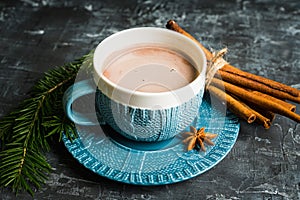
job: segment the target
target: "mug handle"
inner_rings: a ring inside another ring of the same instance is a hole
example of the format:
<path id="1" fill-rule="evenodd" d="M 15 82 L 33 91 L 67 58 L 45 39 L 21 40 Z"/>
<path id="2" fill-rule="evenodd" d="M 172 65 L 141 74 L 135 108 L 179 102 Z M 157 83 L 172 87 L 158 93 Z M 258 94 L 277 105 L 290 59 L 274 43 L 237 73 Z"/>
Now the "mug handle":
<path id="1" fill-rule="evenodd" d="M 83 96 L 86 95 L 95 93 L 96 89 L 93 79 L 90 79 L 81 81 L 75 83 L 66 90 L 63 97 L 63 104 L 64 110 L 69 119 L 75 123 L 80 125 L 84 125 L 88 126 L 93 125 L 103 125 L 106 123 L 102 120 L 99 120 L 96 115 L 96 112 L 92 113 L 81 113 L 77 112 L 72 109 L 72 105 L 78 98 Z"/>

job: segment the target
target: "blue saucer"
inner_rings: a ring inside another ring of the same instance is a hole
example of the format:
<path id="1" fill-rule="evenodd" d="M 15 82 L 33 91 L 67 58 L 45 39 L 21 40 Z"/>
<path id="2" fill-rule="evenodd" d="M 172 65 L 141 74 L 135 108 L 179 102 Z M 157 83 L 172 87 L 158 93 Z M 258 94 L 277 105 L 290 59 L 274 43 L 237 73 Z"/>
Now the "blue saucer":
<path id="1" fill-rule="evenodd" d="M 84 126 L 76 127 L 79 137 L 72 142 L 68 140 L 66 136 L 63 137 L 63 141 L 66 147 L 75 158 L 88 169 L 104 177 L 125 183 L 140 185 L 159 185 L 175 183 L 186 180 L 199 175 L 205 172 L 220 162 L 229 152 L 232 148 L 237 138 L 240 126 L 237 117 L 231 113 L 227 111 L 225 116 L 217 109 L 211 106 L 209 95 L 206 95 L 199 110 L 199 116 L 195 121 L 193 125 L 197 128 L 205 127 L 205 131 L 218 134 L 218 137 L 213 140 L 215 144 L 214 146 L 205 146 L 207 147 L 205 152 L 195 149 L 190 151 L 186 151 L 187 145 L 182 142 L 185 136 L 181 133 L 176 137 L 166 141 L 150 143 L 136 142 L 122 137 L 108 126 Z"/>

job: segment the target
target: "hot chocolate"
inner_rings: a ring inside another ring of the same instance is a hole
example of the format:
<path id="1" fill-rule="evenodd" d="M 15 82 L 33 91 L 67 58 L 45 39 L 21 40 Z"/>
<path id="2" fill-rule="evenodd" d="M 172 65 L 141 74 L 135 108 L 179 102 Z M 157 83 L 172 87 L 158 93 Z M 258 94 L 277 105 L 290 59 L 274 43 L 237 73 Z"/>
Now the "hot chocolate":
<path id="1" fill-rule="evenodd" d="M 187 85 L 197 77 L 199 73 L 186 57 L 175 51 L 167 48 L 151 45 L 129 48 L 122 52 L 108 63 L 103 73 L 104 76 L 113 82 L 120 86 L 131 90 L 145 92 L 162 92 L 171 91 Z"/>

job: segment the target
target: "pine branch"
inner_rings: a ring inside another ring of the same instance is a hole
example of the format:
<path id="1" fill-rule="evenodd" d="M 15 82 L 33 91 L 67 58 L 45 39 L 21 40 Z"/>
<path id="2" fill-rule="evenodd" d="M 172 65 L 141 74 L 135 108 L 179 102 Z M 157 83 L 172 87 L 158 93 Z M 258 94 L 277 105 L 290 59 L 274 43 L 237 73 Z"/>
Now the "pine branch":
<path id="1" fill-rule="evenodd" d="M 28 99 L 24 100 L 22 104 L 14 111 L 0 120 L 0 139 L 2 142 L 2 149 L 0 153 L 0 187 L 5 187 L 9 186 L 17 193 L 22 190 L 25 190 L 34 196 L 33 187 L 38 188 L 47 180 L 48 175 L 52 169 L 46 158 L 43 154 L 50 150 L 49 141 L 58 133 L 60 142 L 63 133 L 65 133 L 70 140 L 76 138 L 76 130 L 74 124 L 66 117 L 62 107 L 62 97 L 65 91 L 74 81 L 80 67 L 85 67 L 87 72 L 91 66 L 92 52 L 72 63 L 53 69 L 46 73 L 44 77 L 35 84 L 32 90 L 31 95 Z"/>

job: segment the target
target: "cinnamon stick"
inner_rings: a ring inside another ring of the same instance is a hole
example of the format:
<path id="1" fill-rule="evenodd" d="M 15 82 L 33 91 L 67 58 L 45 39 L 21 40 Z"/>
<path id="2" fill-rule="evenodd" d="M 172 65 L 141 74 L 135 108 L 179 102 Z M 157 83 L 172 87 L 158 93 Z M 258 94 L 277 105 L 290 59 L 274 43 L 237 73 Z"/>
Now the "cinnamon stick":
<path id="1" fill-rule="evenodd" d="M 275 114 L 272 112 L 261 109 L 257 106 L 254 104 L 244 101 L 243 101 L 238 97 L 232 94 L 229 95 L 231 96 L 242 104 L 254 113 L 256 116 L 255 122 L 256 122 L 259 124 L 263 125 L 265 129 L 269 129 L 275 117 Z M 220 88 L 223 89 L 224 91 L 224 88 Z"/>
<path id="2" fill-rule="evenodd" d="M 260 114 L 261 112 L 261 114 L 269 119 L 270 119 L 270 123 L 272 123 L 274 120 L 276 116 L 274 112 L 264 110 L 258 109 L 257 109 Z"/>
<path id="3" fill-rule="evenodd" d="M 217 87 L 223 88 L 224 87 L 226 91 L 235 95 L 244 100 L 248 101 L 252 103 L 261 105 L 264 109 L 283 115 L 299 123 L 300 123 L 300 115 L 296 114 L 280 104 L 269 99 L 266 99 L 259 96 L 253 95 L 252 92 L 242 88 L 218 79 L 214 78 L 212 80 L 212 84 Z"/>
<path id="4" fill-rule="evenodd" d="M 290 95 L 295 97 L 299 97 L 300 95 L 300 91 L 297 89 L 281 83 L 274 81 L 270 79 L 265 78 L 261 76 L 256 75 L 251 73 L 246 72 L 235 67 L 231 65 L 228 64 L 223 66 L 221 70 L 224 71 L 231 72 L 229 73 L 235 74 L 242 77 L 255 81 L 270 87 L 271 88 L 284 92 L 285 92 Z"/>
<path id="5" fill-rule="evenodd" d="M 247 78 L 265 85 L 277 90 L 284 92 L 292 96 L 296 97 L 296 98 L 292 100 L 298 103 L 300 103 L 300 91 L 287 85 L 259 76 L 243 71 L 229 64 L 228 64 L 221 68 L 220 70 L 229 72 L 235 74 L 239 75 L 241 77 Z M 169 20 L 166 25 L 167 29 L 173 30 L 182 34 L 186 36 L 196 42 L 198 45 L 204 52 L 206 56 L 207 60 L 211 60 L 213 57 L 212 53 L 207 49 L 197 40 L 191 35 L 180 27 L 174 20 Z"/>
<path id="6" fill-rule="evenodd" d="M 300 123 L 300 115 L 294 114 L 295 106 L 281 100 L 289 100 L 300 104 L 300 90 L 299 90 L 278 82 L 259 76 L 243 71 L 229 64 L 226 64 L 218 71 L 222 74 L 228 77 L 224 82 L 218 79 L 214 78 L 212 84 L 214 84 L 207 87 L 212 93 L 224 101 L 228 101 L 227 103 L 231 101 L 235 102 L 234 104 L 230 103 L 227 105 L 232 105 L 229 109 L 239 116 L 243 116 L 242 118 L 246 119 L 243 113 L 244 109 L 256 114 L 255 119 L 264 124 L 267 129 L 274 118 L 276 113 L 283 115 L 290 118 L 299 123 Z M 212 53 L 208 50 L 197 40 L 187 32 L 180 27 L 174 20 L 169 20 L 166 26 L 167 28 L 178 32 L 188 37 L 197 43 L 204 52 L 206 56 L 207 60 L 211 61 L 214 57 Z M 240 87 L 245 87 L 258 91 L 253 92 Z M 244 104 L 238 100 L 239 98 L 248 103 Z M 228 94 L 222 91 L 224 87 Z M 229 84 L 225 81 L 231 82 Z M 254 106 L 252 110 L 252 103 Z M 235 85 L 241 85 L 239 87 Z M 238 98 L 234 97 L 232 96 L 237 96 Z"/>
<path id="7" fill-rule="evenodd" d="M 268 100 L 273 101 L 279 104 L 280 104 L 287 109 L 293 112 L 297 111 L 296 110 L 296 106 L 294 105 L 279 99 L 275 98 L 272 96 L 262 93 L 258 91 L 253 91 L 251 92 L 257 96 L 260 96 L 261 98 L 270 99 Z"/>
<path id="8" fill-rule="evenodd" d="M 253 111 L 254 110 L 250 109 L 229 95 L 227 94 L 222 90 L 218 88 L 211 85 L 208 87 L 209 92 L 220 100 L 223 101 L 225 101 L 227 103 L 227 107 L 235 114 L 241 118 L 245 120 L 249 123 L 251 123 L 255 121 L 256 120 L 256 116 Z"/>
<path id="9" fill-rule="evenodd" d="M 270 87 L 262 83 L 249 79 L 239 75 L 239 74 L 232 73 L 227 71 L 223 71 L 223 68 L 227 66 L 225 65 L 222 69 L 217 72 L 221 75 L 221 77 L 224 81 L 229 82 L 233 84 L 248 88 L 254 90 L 260 91 L 260 92 L 268 94 L 274 97 L 276 97 L 280 99 L 289 100 L 298 103 L 300 103 L 300 97 L 296 97 L 291 95 L 290 94 Z M 291 109 L 296 109 L 296 106 L 291 106 L 291 104 L 290 103 Z"/>
<path id="10" fill-rule="evenodd" d="M 248 102 L 244 101 L 245 103 L 246 104 L 252 109 L 259 113 L 271 121 L 270 122 L 271 124 L 274 120 L 276 115 L 275 114 L 275 113 L 260 107 L 255 104 Z M 239 100 L 238 97 L 237 99 Z"/>
<path id="11" fill-rule="evenodd" d="M 173 30 L 182 34 L 186 36 L 196 42 L 198 45 L 204 52 L 206 56 L 207 60 L 211 60 L 213 57 L 212 53 L 207 49 L 197 40 L 191 35 L 183 29 L 173 20 L 169 20 L 166 25 L 166 28 L 172 30 Z"/>
<path id="12" fill-rule="evenodd" d="M 263 125 L 265 129 L 269 129 L 271 125 L 271 119 L 270 119 L 254 109 L 249 106 L 243 102 L 241 102 L 243 105 L 249 109 L 251 109 L 254 114 L 256 115 L 256 119 L 255 122 L 259 123 L 257 124 L 261 124 Z"/>

